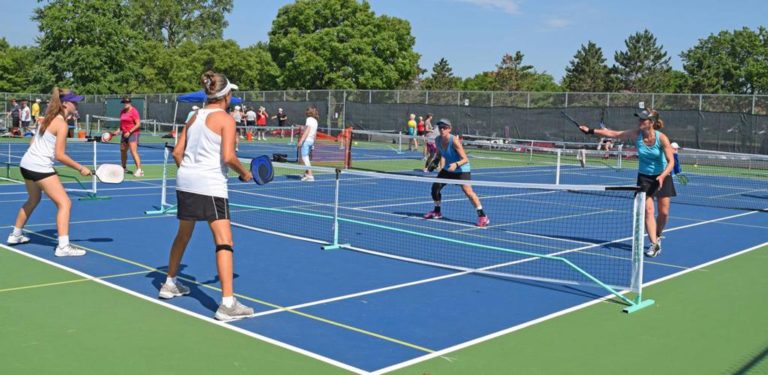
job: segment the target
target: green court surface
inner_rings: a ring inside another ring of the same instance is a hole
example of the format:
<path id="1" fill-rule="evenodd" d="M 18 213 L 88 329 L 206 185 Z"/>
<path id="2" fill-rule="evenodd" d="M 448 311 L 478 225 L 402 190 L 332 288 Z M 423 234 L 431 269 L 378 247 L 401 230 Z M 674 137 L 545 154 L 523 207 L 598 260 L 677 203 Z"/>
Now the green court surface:
<path id="1" fill-rule="evenodd" d="M 768 374 L 768 292 L 768 276 L 768 247 L 764 247 L 644 289 L 645 294 L 653 296 L 657 303 L 641 313 L 629 315 L 617 313 L 613 302 L 605 302 L 430 360 L 396 372 L 400 374 L 715 374 Z"/>
<path id="2" fill-rule="evenodd" d="M 393 372 L 400 374 L 761 374 L 768 373 L 768 277 L 768 247 L 763 247 L 646 288 L 645 292 L 659 302 L 648 310 L 630 315 L 619 313 L 614 302 L 603 302 L 434 358 Z M 305 374 L 346 373 L 341 369 L 274 345 L 158 305 L 13 252 L 3 247 L 0 251 L 0 357 L 0 374 L 88 373 L 119 374 L 210 374 L 214 373 Z"/>
<path id="3" fill-rule="evenodd" d="M 336 367 L 198 319 L 130 295 L 15 253 L 0 247 L 0 351 L 0 373 L 6 374 L 233 374 L 279 373 L 329 374 L 342 372 Z"/>

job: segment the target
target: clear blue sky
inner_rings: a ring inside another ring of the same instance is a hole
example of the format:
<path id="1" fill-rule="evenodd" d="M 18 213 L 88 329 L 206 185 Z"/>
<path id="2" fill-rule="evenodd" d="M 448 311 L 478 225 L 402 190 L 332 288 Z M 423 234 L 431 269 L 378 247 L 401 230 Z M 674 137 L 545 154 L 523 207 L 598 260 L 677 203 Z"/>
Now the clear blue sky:
<path id="1" fill-rule="evenodd" d="M 634 2 L 613 0 L 370 0 L 371 6 L 377 15 L 385 14 L 407 20 L 411 23 L 416 42 L 415 50 L 422 55 L 420 66 L 431 71 L 432 65 L 442 57 L 447 58 L 456 76 L 465 77 L 494 68 L 504 54 L 520 50 L 526 55 L 524 62 L 551 74 L 558 80 L 565 74 L 564 70 L 581 44 L 591 40 L 601 47 L 611 65 L 615 51 L 624 49 L 624 41 L 629 35 L 648 27 L 671 57 L 673 69 L 682 69 L 679 54 L 710 34 L 745 27 L 755 29 L 761 25 L 768 26 L 768 0 L 675 0 Z M 267 39 L 267 34 L 279 8 L 294 1 L 282 0 L 234 0 L 234 12 L 228 16 L 229 26 L 225 31 L 225 37 L 233 39 L 244 47 Z M 36 25 L 30 20 L 32 9 L 39 4 L 32 0 L 0 0 L 0 35 L 14 45 L 33 45 L 37 32 Z"/>

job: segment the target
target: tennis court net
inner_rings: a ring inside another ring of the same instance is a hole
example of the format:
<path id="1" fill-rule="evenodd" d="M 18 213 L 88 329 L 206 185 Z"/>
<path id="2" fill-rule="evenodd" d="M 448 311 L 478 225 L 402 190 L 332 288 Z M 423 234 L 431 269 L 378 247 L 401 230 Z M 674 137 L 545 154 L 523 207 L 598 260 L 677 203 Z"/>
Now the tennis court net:
<path id="1" fill-rule="evenodd" d="M 462 138 L 463 146 L 472 164 L 473 175 L 489 180 L 528 183 L 627 185 L 636 184 L 638 162 L 636 150 L 633 145 L 615 144 L 607 150 L 598 150 L 598 141 L 590 144 L 538 141 L 513 142 L 507 139 L 481 139 L 477 137 Z M 768 155 L 741 154 L 690 149 L 680 149 L 678 156 L 683 174 L 675 177 L 677 196 L 672 200 L 673 204 L 681 204 L 745 210 L 768 210 Z M 422 175 L 424 153 L 421 149 L 425 138 L 406 135 L 355 131 L 353 135 L 352 162 L 354 167 L 367 170 L 406 173 L 414 175 Z M 406 150 L 411 138 L 417 140 L 420 149 L 414 151 Z"/>

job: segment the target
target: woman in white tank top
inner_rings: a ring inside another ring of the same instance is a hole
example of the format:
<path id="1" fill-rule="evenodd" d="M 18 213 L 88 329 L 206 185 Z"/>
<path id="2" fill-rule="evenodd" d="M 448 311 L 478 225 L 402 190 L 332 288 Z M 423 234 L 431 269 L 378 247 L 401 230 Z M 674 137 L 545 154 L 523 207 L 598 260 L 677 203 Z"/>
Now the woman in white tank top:
<path id="1" fill-rule="evenodd" d="M 42 192 L 45 192 L 57 207 L 56 223 L 58 234 L 58 244 L 55 250 L 55 256 L 80 256 L 85 254 L 85 250 L 72 247 L 69 242 L 68 230 L 71 206 L 71 202 L 53 166 L 55 160 L 67 166 L 77 170 L 83 177 L 91 174 L 90 169 L 71 159 L 66 153 L 66 141 L 68 129 L 65 117 L 76 110 L 76 103 L 83 99 L 70 91 L 54 88 L 44 119 L 38 131 L 32 138 L 29 146 L 20 163 L 20 170 L 23 177 L 28 195 L 27 200 L 18 212 L 13 230 L 6 242 L 11 245 L 27 243 L 31 240 L 24 235 L 22 229 L 40 201 Z"/>
<path id="2" fill-rule="evenodd" d="M 177 174 L 177 215 L 179 227 L 169 255 L 168 277 L 158 293 L 160 298 L 168 299 L 189 294 L 190 290 L 176 279 L 181 260 L 197 221 L 207 221 L 214 237 L 217 267 L 222 291 L 222 302 L 215 314 L 215 319 L 227 321 L 253 316 L 254 310 L 241 304 L 234 299 L 233 282 L 233 244 L 228 205 L 227 174 L 228 167 L 234 169 L 239 175 L 241 181 L 249 181 L 253 178 L 250 172 L 241 165 L 235 151 L 236 128 L 234 119 L 225 110 L 231 102 L 232 90 L 238 90 L 237 86 L 230 83 L 224 75 L 208 71 L 201 78 L 207 97 L 207 105 L 198 111 L 187 124 L 179 137 L 173 153 L 174 160 L 179 168 Z"/>

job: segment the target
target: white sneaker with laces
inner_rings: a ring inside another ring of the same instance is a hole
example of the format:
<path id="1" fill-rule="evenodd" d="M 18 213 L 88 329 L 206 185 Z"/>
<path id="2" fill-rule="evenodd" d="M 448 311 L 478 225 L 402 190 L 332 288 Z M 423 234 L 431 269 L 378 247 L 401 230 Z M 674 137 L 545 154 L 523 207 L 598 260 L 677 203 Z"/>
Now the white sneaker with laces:
<path id="1" fill-rule="evenodd" d="M 72 256 L 82 256 L 86 254 L 86 250 L 75 248 L 70 244 L 63 246 L 57 246 L 55 250 L 55 256 L 59 257 Z"/>
<path id="2" fill-rule="evenodd" d="M 30 238 L 27 237 L 23 235 L 23 233 L 18 235 L 10 234 L 7 239 L 7 244 L 12 245 L 18 244 L 22 244 L 26 243 L 30 241 Z"/>
<path id="3" fill-rule="evenodd" d="M 313 175 L 306 175 L 301 178 L 301 181 L 307 182 L 311 182 L 315 181 L 315 179 Z"/>
<path id="4" fill-rule="evenodd" d="M 177 280 L 173 285 L 166 283 L 163 284 L 159 292 L 159 298 L 164 299 L 169 299 L 180 296 L 186 295 L 190 293 L 190 289 Z"/>
<path id="5" fill-rule="evenodd" d="M 143 177 L 144 175 L 144 173 L 142 169 L 137 169 L 134 173 L 133 175 L 137 177 Z"/>

